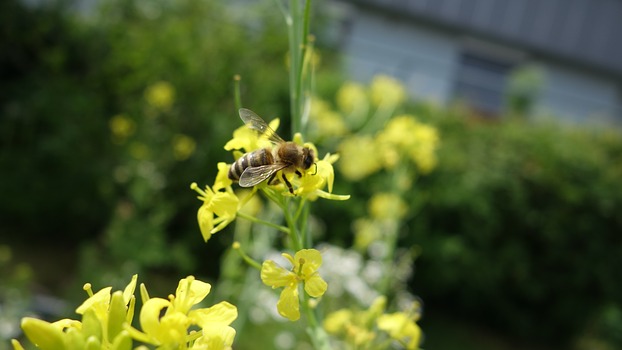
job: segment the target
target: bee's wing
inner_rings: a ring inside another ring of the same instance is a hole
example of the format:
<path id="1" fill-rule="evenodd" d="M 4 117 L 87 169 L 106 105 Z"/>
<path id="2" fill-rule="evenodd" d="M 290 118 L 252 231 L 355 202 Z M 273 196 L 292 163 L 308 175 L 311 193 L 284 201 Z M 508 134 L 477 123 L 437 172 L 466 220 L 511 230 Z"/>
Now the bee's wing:
<path id="1" fill-rule="evenodd" d="M 244 123 L 250 128 L 258 132 L 262 136 L 268 138 L 272 142 L 277 144 L 285 142 L 264 120 L 255 113 L 249 109 L 241 108 L 239 110 L 239 114 Z"/>
<path id="2" fill-rule="evenodd" d="M 254 186 L 267 179 L 272 175 L 278 171 L 286 167 L 288 165 L 278 164 L 269 164 L 256 167 L 247 167 L 241 175 L 239 179 L 239 185 L 242 187 L 250 187 Z"/>

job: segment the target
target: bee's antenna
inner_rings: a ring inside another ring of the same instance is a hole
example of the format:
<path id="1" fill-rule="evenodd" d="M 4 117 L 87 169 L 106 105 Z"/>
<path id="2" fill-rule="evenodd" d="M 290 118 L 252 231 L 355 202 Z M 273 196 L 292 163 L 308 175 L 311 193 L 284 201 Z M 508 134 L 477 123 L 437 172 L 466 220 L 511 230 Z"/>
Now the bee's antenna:
<path id="1" fill-rule="evenodd" d="M 318 170 L 316 169 L 318 169 L 317 162 L 312 163 L 315 165 L 315 172 L 311 175 L 316 175 Z"/>

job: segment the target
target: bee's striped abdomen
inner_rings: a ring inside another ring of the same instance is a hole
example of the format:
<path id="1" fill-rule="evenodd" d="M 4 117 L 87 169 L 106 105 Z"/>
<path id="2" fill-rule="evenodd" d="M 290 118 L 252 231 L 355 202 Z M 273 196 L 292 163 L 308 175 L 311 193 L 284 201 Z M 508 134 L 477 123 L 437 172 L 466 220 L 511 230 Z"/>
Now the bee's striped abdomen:
<path id="1" fill-rule="evenodd" d="M 274 163 L 274 159 L 270 149 L 265 148 L 250 152 L 245 154 L 232 164 L 229 170 L 228 175 L 229 179 L 237 181 L 245 170 L 249 167 L 255 167 L 272 164 Z"/>

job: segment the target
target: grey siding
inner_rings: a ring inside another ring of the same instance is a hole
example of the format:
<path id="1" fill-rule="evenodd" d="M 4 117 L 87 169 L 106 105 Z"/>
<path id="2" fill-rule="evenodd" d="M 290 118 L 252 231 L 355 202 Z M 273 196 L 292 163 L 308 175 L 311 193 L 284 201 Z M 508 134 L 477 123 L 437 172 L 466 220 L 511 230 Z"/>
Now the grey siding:
<path id="1" fill-rule="evenodd" d="M 406 0 L 400 1 L 378 0 L 343 0 L 352 3 L 372 7 L 389 12 L 445 25 L 450 28 L 469 31 L 505 42 L 509 42 L 523 46 L 527 49 L 563 58 L 578 63 L 590 65 L 622 77 L 622 1 L 618 0 Z"/>

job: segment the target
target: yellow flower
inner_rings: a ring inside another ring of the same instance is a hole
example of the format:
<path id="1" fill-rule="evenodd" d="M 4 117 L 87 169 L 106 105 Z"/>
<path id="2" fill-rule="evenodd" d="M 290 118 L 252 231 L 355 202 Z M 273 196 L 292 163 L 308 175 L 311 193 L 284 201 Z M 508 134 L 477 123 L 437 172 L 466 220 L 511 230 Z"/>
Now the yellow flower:
<path id="1" fill-rule="evenodd" d="M 355 135 L 344 140 L 339 146 L 339 153 L 342 157 L 341 161 L 339 164 L 339 169 L 345 177 L 353 181 L 360 180 L 374 173 L 380 169 L 382 165 L 381 159 L 379 155 L 377 147 L 373 139 L 368 136 L 357 136 Z"/>
<path id="2" fill-rule="evenodd" d="M 359 310 L 355 311 L 348 309 L 341 309 L 330 314 L 326 317 L 323 325 L 325 330 L 330 334 L 337 336 L 343 339 L 354 348 L 360 348 L 364 345 L 367 348 L 375 348 L 372 343 L 376 338 L 376 333 L 373 328 L 374 322 L 382 313 L 386 305 L 386 298 L 383 296 L 376 298 L 368 310 Z"/>
<path id="3" fill-rule="evenodd" d="M 401 82 L 389 76 L 383 75 L 379 75 L 374 77 L 371 83 L 371 101 L 377 106 L 384 105 L 395 106 L 403 102 L 406 98 L 406 91 Z"/>
<path id="4" fill-rule="evenodd" d="M 339 136 L 344 135 L 347 131 L 347 127 L 342 117 L 338 112 L 328 109 L 327 110 L 319 111 L 310 115 L 311 119 L 314 123 L 313 124 L 317 130 L 315 130 L 318 137 L 335 136 Z"/>
<path id="5" fill-rule="evenodd" d="M 410 350 L 418 349 L 421 338 L 421 330 L 412 317 L 405 313 L 401 312 L 381 315 L 377 321 L 378 328 L 387 332 L 390 337 L 406 345 L 406 348 Z"/>
<path id="6" fill-rule="evenodd" d="M 351 82 L 347 82 L 340 87 L 336 95 L 336 102 L 339 109 L 348 115 L 352 114 L 357 115 L 365 114 L 367 109 L 368 101 L 367 95 L 364 86 L 358 83 Z"/>
<path id="7" fill-rule="evenodd" d="M 173 153 L 176 160 L 181 161 L 186 159 L 193 154 L 196 147 L 196 142 L 190 137 L 186 135 L 182 134 L 178 134 L 174 136 L 172 141 Z"/>
<path id="8" fill-rule="evenodd" d="M 205 187 L 205 191 L 201 190 L 196 183 L 192 183 L 190 188 L 199 193 L 198 199 L 203 201 L 203 205 L 199 209 L 197 213 L 197 217 L 200 229 L 203 237 L 206 242 L 211 238 L 211 235 L 225 228 L 230 223 L 235 220 L 239 203 L 239 199 L 231 190 L 225 191 L 214 191 L 208 186 Z"/>
<path id="9" fill-rule="evenodd" d="M 109 120 L 109 125 L 114 141 L 119 143 L 123 142 L 130 136 L 134 133 L 135 127 L 135 122 L 130 118 L 124 115 L 116 115 Z"/>
<path id="10" fill-rule="evenodd" d="M 393 193 L 377 193 L 373 195 L 368 204 L 368 209 L 372 218 L 383 220 L 400 219 L 407 213 L 408 207 L 407 205 L 400 196 Z"/>
<path id="11" fill-rule="evenodd" d="M 346 200 L 351 197 L 348 195 L 337 195 L 332 193 L 334 178 L 334 170 L 332 165 L 339 159 L 338 155 L 325 154 L 324 159 L 318 161 L 309 169 L 303 173 L 303 176 L 299 179 L 294 178 L 293 182 L 297 185 L 297 187 L 293 194 L 306 197 L 314 201 L 318 197 L 334 200 Z M 328 192 L 324 191 L 324 187 L 327 187 Z"/>
<path id="12" fill-rule="evenodd" d="M 107 287 L 94 294 L 89 283 L 85 284 L 84 288 L 91 296 L 77 308 L 76 312 L 82 315 L 82 322 L 76 320 L 64 319 L 51 323 L 45 321 L 27 317 L 22 320 L 22 329 L 31 342 L 43 349 L 78 349 L 87 348 L 87 343 L 101 349 L 116 349 L 122 343 L 131 345 L 131 340 L 128 333 L 122 329 L 125 325 L 129 325 L 132 321 L 134 311 L 135 299 L 133 295 L 138 275 L 134 275 L 132 279 L 123 292 L 117 291 L 111 294 L 112 288 Z"/>
<path id="13" fill-rule="evenodd" d="M 372 242 L 379 240 L 382 236 L 382 226 L 377 223 L 376 221 L 364 218 L 361 218 L 354 221 L 352 226 L 355 235 L 354 240 L 354 245 L 358 250 L 363 251 L 367 249 Z"/>
<path id="14" fill-rule="evenodd" d="M 436 157 L 435 153 L 438 146 L 439 137 L 436 128 L 419 122 L 414 116 L 408 115 L 401 115 L 393 118 L 388 122 L 386 126 L 376 137 L 376 141 L 378 148 L 383 155 L 383 162 L 385 167 L 390 169 L 396 166 L 399 161 L 404 161 L 407 159 L 411 159 L 422 173 L 427 173 L 433 169 L 436 164 Z"/>
<path id="15" fill-rule="evenodd" d="M 165 81 L 160 81 L 148 87 L 145 92 L 145 98 L 148 104 L 158 109 L 164 110 L 168 110 L 172 105 L 174 101 L 175 97 L 175 91 L 172 85 Z"/>
<path id="16" fill-rule="evenodd" d="M 233 182 L 228 176 L 228 173 L 230 165 L 220 161 L 217 165 L 218 171 L 214 184 L 213 189 L 214 191 L 218 191 L 224 189 L 230 188 Z"/>
<path id="17" fill-rule="evenodd" d="M 286 253 L 281 254 L 293 265 L 292 270 L 288 270 L 278 265 L 273 260 L 268 260 L 263 263 L 261 270 L 261 278 L 263 283 L 273 288 L 284 287 L 277 304 L 277 309 L 280 315 L 292 321 L 300 319 L 298 287 L 299 283 L 303 283 L 305 292 L 310 296 L 316 298 L 322 296 L 325 292 L 327 288 L 327 283 L 318 275 L 318 270 L 322 263 L 322 258 L 320 252 L 314 249 L 304 249 L 297 252 L 294 257 Z"/>
<path id="18" fill-rule="evenodd" d="M 182 344 L 190 343 L 195 337 L 190 336 L 190 326 L 198 326 L 201 330 L 201 336 L 194 340 L 195 344 L 192 348 L 202 348 L 198 345 L 210 344 L 209 349 L 224 349 L 231 346 L 235 332 L 229 325 L 237 318 L 237 308 L 226 302 L 222 302 L 211 307 L 191 310 L 192 307 L 200 303 L 209 293 L 212 285 L 195 279 L 192 275 L 179 281 L 175 296 L 169 296 L 169 300 L 161 298 L 150 298 L 144 302 L 139 318 L 142 332 L 128 325 L 126 329 L 133 338 L 142 342 L 159 346 L 163 348 L 177 348 Z"/>
<path id="19" fill-rule="evenodd" d="M 270 147 L 271 145 L 270 141 L 264 137 L 262 137 L 254 130 L 245 125 L 243 125 L 235 130 L 233 133 L 233 138 L 225 144 L 224 149 L 228 151 L 235 150 L 243 150 L 243 152 L 250 152 L 261 148 Z M 279 123 L 279 119 L 277 118 L 268 123 L 272 130 L 277 130 Z"/>

